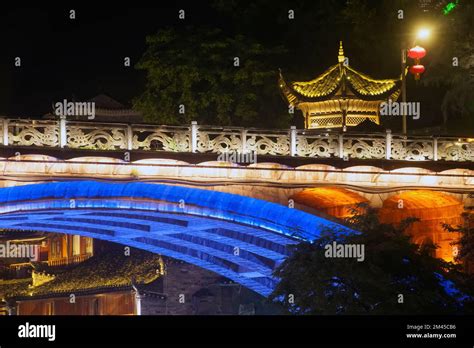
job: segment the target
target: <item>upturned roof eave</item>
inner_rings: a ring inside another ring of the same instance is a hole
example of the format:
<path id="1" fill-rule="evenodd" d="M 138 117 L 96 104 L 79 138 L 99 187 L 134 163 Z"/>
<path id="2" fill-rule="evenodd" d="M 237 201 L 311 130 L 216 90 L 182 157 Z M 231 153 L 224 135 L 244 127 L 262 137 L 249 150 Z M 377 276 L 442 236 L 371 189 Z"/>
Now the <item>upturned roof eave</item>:
<path id="1" fill-rule="evenodd" d="M 352 99 L 358 99 L 370 101 L 385 100 L 391 99 L 396 100 L 400 94 L 401 82 L 401 78 L 395 79 L 384 79 L 380 80 L 374 79 L 367 75 L 347 66 L 342 63 L 337 64 L 332 66 L 315 78 L 309 81 L 299 82 L 291 82 L 289 85 L 285 80 L 281 71 L 280 72 L 279 82 L 280 90 L 288 103 L 295 106 L 301 103 L 314 102 L 339 99 L 343 98 Z M 296 84 L 303 85 L 308 85 L 320 83 L 332 73 L 337 66 L 340 70 L 339 78 L 332 87 L 332 91 L 324 95 L 311 97 L 306 96 L 295 90 L 293 86 Z M 363 80 L 378 84 L 389 83 L 394 83 L 394 87 L 382 93 L 373 95 L 365 94 L 362 93 L 355 88 L 351 82 L 347 81 L 347 71 L 357 75 Z M 341 92 L 343 83 L 346 89 L 351 91 L 354 96 L 344 95 Z"/>

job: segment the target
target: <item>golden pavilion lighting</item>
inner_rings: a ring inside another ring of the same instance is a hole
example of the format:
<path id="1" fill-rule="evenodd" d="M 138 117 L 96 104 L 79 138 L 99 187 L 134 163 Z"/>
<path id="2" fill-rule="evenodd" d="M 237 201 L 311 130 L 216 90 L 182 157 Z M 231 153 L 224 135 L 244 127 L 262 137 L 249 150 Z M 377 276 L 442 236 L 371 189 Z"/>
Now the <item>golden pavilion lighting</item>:
<path id="1" fill-rule="evenodd" d="M 355 126 L 367 119 L 375 123 L 380 124 L 379 112 L 381 103 L 389 100 L 396 101 L 400 94 L 401 78 L 378 80 L 357 71 L 346 64 L 342 42 L 340 42 L 338 58 L 338 63 L 332 66 L 311 81 L 287 83 L 280 70 L 279 84 L 282 95 L 289 105 L 297 108 L 302 111 L 305 119 L 305 127 L 310 129 L 323 128 L 341 128 L 345 126 Z"/>

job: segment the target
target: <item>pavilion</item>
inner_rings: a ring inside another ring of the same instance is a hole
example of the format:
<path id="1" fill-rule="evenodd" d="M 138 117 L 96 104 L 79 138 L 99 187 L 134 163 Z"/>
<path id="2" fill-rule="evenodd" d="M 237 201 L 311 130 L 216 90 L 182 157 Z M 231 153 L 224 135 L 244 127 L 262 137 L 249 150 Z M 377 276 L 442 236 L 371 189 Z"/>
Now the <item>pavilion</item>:
<path id="1" fill-rule="evenodd" d="M 349 66 L 348 61 L 344 55 L 342 42 L 340 42 L 338 58 L 338 63 L 330 67 L 320 75 L 309 81 L 287 83 L 280 70 L 279 81 L 279 87 L 284 98 L 289 105 L 302 111 L 305 121 L 305 128 L 309 129 L 328 128 L 343 128 L 347 126 L 355 126 L 367 119 L 378 125 L 380 121 L 380 104 L 389 100 L 396 101 L 400 94 L 401 88 L 401 78 L 377 80 L 357 71 Z"/>

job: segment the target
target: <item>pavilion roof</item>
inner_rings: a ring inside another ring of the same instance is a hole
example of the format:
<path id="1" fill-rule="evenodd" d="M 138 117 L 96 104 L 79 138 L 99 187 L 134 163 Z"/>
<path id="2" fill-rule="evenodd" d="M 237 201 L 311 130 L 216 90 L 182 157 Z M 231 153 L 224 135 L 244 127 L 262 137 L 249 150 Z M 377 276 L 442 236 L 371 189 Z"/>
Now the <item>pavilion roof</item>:
<path id="1" fill-rule="evenodd" d="M 367 100 L 385 100 L 389 99 L 396 100 L 400 94 L 401 78 L 393 79 L 375 79 L 350 67 L 351 66 L 345 64 L 345 59 L 341 41 L 339 52 L 338 63 L 330 67 L 320 75 L 309 81 L 287 83 L 280 70 L 279 83 L 281 91 L 291 105 L 295 105 L 304 102 L 320 101 L 331 99 L 337 99 L 342 96 Z"/>

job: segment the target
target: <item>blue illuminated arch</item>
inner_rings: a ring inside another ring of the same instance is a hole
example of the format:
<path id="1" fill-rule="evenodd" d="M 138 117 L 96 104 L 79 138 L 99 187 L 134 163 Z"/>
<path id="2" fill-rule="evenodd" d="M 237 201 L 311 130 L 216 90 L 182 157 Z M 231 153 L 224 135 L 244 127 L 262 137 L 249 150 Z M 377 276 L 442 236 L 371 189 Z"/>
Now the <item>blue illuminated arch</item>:
<path id="1" fill-rule="evenodd" d="M 277 282 L 272 271 L 290 254 L 291 246 L 301 240 L 314 240 L 324 228 L 338 229 L 342 232 L 351 232 L 341 225 L 301 211 L 261 200 L 227 193 L 177 186 L 140 183 L 110 183 L 91 181 L 68 181 L 63 182 L 35 184 L 0 189 L 0 228 L 9 229 L 75 234 L 109 241 L 131 246 L 181 260 L 212 271 L 237 282 L 265 296 L 269 296 Z"/>

